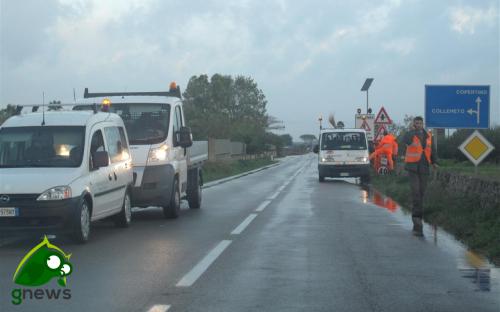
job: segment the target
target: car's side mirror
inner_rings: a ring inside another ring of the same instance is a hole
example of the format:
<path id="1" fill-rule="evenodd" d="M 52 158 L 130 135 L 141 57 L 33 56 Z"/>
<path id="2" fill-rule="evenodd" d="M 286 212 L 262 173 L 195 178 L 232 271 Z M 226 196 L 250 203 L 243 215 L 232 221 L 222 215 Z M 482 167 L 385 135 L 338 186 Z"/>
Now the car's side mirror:
<path id="1" fill-rule="evenodd" d="M 320 152 L 319 151 L 319 146 L 317 143 L 313 148 L 313 152 L 316 153 Z"/>
<path id="2" fill-rule="evenodd" d="M 103 167 L 107 167 L 109 164 L 109 157 L 108 152 L 104 151 L 98 151 L 93 153 L 92 158 L 93 169 L 97 169 Z"/>
<path id="3" fill-rule="evenodd" d="M 179 131 L 177 133 L 177 144 L 182 147 L 184 148 L 191 147 L 193 143 L 191 129 L 188 127 L 181 127 Z"/>

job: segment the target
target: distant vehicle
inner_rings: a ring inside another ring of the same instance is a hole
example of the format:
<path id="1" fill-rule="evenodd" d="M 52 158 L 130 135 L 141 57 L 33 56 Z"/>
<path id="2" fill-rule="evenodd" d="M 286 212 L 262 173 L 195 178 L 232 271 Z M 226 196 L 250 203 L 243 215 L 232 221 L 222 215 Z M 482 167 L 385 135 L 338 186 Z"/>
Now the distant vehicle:
<path id="1" fill-rule="evenodd" d="M 314 152 L 318 154 L 318 163 L 319 181 L 323 182 L 326 177 L 335 177 L 339 178 L 352 177 L 360 177 L 362 183 L 368 182 L 370 178 L 370 166 L 368 144 L 365 129 L 343 129 L 335 128 L 333 129 L 324 129 L 320 130 L 319 141 L 319 145 L 314 146 Z"/>
<path id="2" fill-rule="evenodd" d="M 0 128 L 0 231 L 17 231 L 36 230 L 46 233 L 63 231 L 70 232 L 77 242 L 84 243 L 89 239 L 91 221 L 113 216 L 117 226 L 128 227 L 131 222 L 131 193 L 133 181 L 132 166 L 127 135 L 123 121 L 117 114 L 100 112 L 94 111 L 51 111 L 43 113 L 20 114 L 9 118 Z"/>
<path id="3" fill-rule="evenodd" d="M 180 88 L 173 82 L 168 92 L 144 92 L 90 93 L 85 89 L 84 98 L 88 105 L 104 102 L 109 103 L 109 110 L 121 116 L 125 124 L 130 140 L 131 145 L 130 149 L 133 160 L 134 182 L 132 190 L 132 206 L 137 207 L 162 206 L 165 218 L 178 218 L 180 211 L 180 204 L 181 198 L 187 198 L 190 208 L 197 209 L 201 207 L 203 179 L 201 170 L 203 163 L 208 157 L 207 142 L 197 142 L 193 144 L 191 130 L 187 127 L 183 112 Z M 83 105 L 74 109 L 86 109 Z"/>

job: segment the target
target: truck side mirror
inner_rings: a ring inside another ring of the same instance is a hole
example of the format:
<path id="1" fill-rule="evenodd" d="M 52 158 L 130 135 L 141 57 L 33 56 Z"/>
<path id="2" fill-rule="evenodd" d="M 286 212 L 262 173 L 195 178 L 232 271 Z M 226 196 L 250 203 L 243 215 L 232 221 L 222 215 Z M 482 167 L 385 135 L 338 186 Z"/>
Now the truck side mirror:
<path id="1" fill-rule="evenodd" d="M 101 167 L 107 167 L 109 164 L 109 157 L 108 152 L 104 151 L 96 151 L 98 152 L 94 152 L 92 156 L 92 161 L 93 169 L 97 169 Z"/>
<path id="2" fill-rule="evenodd" d="M 317 154 L 319 151 L 319 146 L 317 143 L 313 148 L 313 152 Z"/>
<path id="3" fill-rule="evenodd" d="M 177 136 L 178 140 L 177 141 L 178 145 L 184 148 L 191 147 L 193 143 L 191 129 L 188 127 L 181 127 L 179 131 L 177 132 Z"/>

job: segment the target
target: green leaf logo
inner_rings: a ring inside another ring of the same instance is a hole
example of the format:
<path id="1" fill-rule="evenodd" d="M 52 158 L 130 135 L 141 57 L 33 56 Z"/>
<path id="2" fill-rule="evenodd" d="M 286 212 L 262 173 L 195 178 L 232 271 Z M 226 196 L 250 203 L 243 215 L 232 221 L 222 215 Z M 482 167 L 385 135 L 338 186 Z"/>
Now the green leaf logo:
<path id="1" fill-rule="evenodd" d="M 54 278 L 58 278 L 57 282 L 62 287 L 66 286 L 66 277 L 72 273 L 72 266 L 69 261 L 71 254 L 67 255 L 59 248 L 56 246 L 51 244 L 46 236 L 45 236 L 42 242 L 33 248 L 22 260 L 14 273 L 13 280 L 16 284 L 26 286 L 40 286 L 45 284 Z"/>

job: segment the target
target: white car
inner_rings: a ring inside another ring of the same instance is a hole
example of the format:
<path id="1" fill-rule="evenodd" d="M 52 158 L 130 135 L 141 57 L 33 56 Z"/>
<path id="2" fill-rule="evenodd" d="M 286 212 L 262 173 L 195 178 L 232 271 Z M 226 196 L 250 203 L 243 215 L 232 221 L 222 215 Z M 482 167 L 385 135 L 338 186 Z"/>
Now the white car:
<path id="1" fill-rule="evenodd" d="M 131 221 L 131 189 L 133 182 L 132 166 L 127 135 L 123 121 L 117 114 L 100 112 L 92 111 L 53 111 L 38 113 L 19 114 L 8 119 L 0 128 L 0 232 L 34 230 L 50 234 L 62 231 L 71 233 L 76 242 L 85 243 L 89 238 L 91 221 L 113 216 L 117 226 L 128 227 Z"/>
<path id="2" fill-rule="evenodd" d="M 364 129 L 344 129 L 335 128 L 331 129 L 321 129 L 319 137 L 319 145 L 314 146 L 314 152 L 318 154 L 318 165 L 319 181 L 323 182 L 326 177 L 342 178 L 353 177 L 359 177 L 362 183 L 367 183 L 370 179 L 370 165 L 368 143 L 366 133 Z"/>

